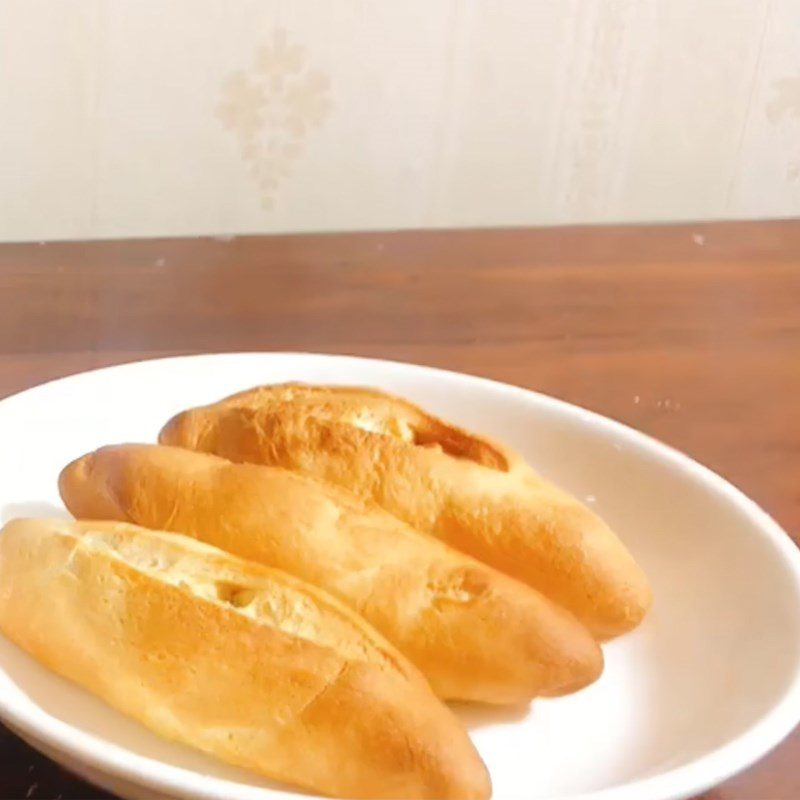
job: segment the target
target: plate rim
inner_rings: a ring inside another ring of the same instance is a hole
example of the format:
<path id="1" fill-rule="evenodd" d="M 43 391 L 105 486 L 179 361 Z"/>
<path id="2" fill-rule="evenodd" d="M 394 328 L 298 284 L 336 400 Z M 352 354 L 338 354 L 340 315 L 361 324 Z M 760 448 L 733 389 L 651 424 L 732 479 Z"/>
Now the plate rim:
<path id="1" fill-rule="evenodd" d="M 534 400 L 546 408 L 578 417 L 583 423 L 615 435 L 679 469 L 722 496 L 750 520 L 755 531 L 775 548 L 794 580 L 796 594 L 800 597 L 800 550 L 780 524 L 734 484 L 695 459 L 668 444 L 615 419 L 570 402 L 534 390 L 473 374 L 397 360 L 333 353 L 282 351 L 232 351 L 159 356 L 104 366 L 49 379 L 0 399 L 0 407 L 18 404 L 25 396 L 81 377 L 163 362 L 182 362 L 199 360 L 264 359 L 336 360 L 383 368 L 421 372 Z M 290 787 L 278 789 L 242 785 L 228 779 L 206 776 L 185 767 L 178 767 L 133 752 L 93 734 L 74 729 L 69 723 L 51 716 L 37 704 L 29 713 L 0 695 L 0 718 L 37 742 L 108 775 L 156 791 L 207 800 L 263 800 L 269 791 L 276 798 L 301 797 Z M 598 790 L 563 796 L 563 800 L 681 800 L 726 781 L 759 761 L 786 738 L 800 722 L 800 668 L 783 694 L 766 713 L 728 742 L 691 761 L 658 774 Z"/>

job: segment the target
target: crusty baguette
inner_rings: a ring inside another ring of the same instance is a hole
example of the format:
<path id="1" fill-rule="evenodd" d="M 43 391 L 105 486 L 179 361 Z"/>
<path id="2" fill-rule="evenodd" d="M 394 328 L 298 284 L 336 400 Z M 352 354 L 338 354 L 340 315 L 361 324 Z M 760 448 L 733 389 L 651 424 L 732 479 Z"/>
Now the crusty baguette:
<path id="1" fill-rule="evenodd" d="M 0 534 L 0 630 L 43 664 L 85 688 L 164 737 L 192 745 L 223 760 L 308 789 L 346 797 L 421 798 L 488 798 L 491 789 L 485 768 L 460 724 L 406 659 L 356 615 L 326 594 L 284 573 L 244 561 L 186 537 L 150 531 L 121 523 L 32 520 L 11 521 Z"/>
<path id="2" fill-rule="evenodd" d="M 60 491 L 66 505 L 77 517 L 118 519 L 189 534 L 241 556 L 281 569 L 328 590 L 363 615 L 422 670 L 440 697 L 496 703 L 524 702 L 539 694 L 560 694 L 580 688 L 595 679 L 602 669 L 602 653 L 590 634 L 571 615 L 525 585 L 413 529 L 378 508 L 368 506 L 338 487 L 278 468 L 238 464 L 211 455 L 159 445 L 124 445 L 103 448 L 74 462 L 61 473 Z"/>
<path id="3" fill-rule="evenodd" d="M 445 423 L 405 401 L 374 390 L 289 384 L 263 387 L 238 394 L 213 405 L 188 411 L 172 419 L 161 432 L 160 442 L 221 455 L 232 460 L 281 466 L 336 483 L 374 502 L 419 530 L 433 533 L 447 543 L 536 588 L 574 613 L 598 638 L 609 638 L 631 629 L 641 621 L 651 602 L 650 588 L 644 574 L 620 541 L 599 517 L 581 503 L 535 474 L 519 455 L 509 449 Z"/>

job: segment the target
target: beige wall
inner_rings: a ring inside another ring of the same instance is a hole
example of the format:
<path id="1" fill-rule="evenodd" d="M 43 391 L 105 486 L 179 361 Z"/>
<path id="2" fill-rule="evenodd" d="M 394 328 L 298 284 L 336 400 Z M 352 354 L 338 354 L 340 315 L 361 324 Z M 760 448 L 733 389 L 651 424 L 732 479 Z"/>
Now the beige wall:
<path id="1" fill-rule="evenodd" d="M 547 224 L 579 221 L 652 220 L 800 215 L 800 0 L 1 0 L 0 5 L 0 240 L 431 226 Z"/>

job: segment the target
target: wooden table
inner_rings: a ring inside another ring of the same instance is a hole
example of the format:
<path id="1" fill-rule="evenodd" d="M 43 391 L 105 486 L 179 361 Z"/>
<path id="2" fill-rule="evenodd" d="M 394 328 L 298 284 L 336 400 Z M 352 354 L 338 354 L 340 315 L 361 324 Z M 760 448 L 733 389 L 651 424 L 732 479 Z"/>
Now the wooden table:
<path id="1" fill-rule="evenodd" d="M 800 221 L 651 227 L 627 227 L 132 241 L 98 243 L 0 245 L 0 397 L 48 379 L 99 366 L 169 354 L 238 350 L 303 350 L 381 356 L 471 372 L 543 391 L 612 416 L 682 449 L 732 480 L 758 501 L 790 532 L 800 532 Z M 105 794 L 67 775 L 4 730 L 0 734 L 0 798 L 101 798 Z M 800 794 L 800 738 L 797 733 L 758 766 L 704 796 L 704 800 L 795 800 Z"/>

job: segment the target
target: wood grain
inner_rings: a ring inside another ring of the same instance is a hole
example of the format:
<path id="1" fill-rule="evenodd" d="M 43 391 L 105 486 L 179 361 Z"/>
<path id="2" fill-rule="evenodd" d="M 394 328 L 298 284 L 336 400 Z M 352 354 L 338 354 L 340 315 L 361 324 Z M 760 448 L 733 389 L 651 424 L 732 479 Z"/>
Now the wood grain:
<path id="1" fill-rule="evenodd" d="M 800 221 L 667 226 L 646 226 L 133 241 L 0 246 L 0 397 L 42 381 L 92 367 L 178 353 L 238 350 L 307 350 L 381 356 L 471 372 L 546 392 L 614 417 L 680 448 L 738 484 L 795 535 L 800 527 Z M 0 733 L 0 797 L 98 798 L 107 796 L 67 775 L 6 732 Z M 800 735 L 796 734 L 759 765 L 703 796 L 704 800 L 793 800 L 800 795 Z"/>

